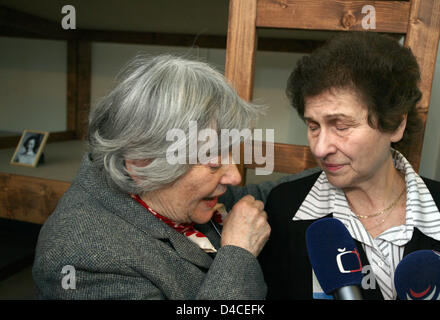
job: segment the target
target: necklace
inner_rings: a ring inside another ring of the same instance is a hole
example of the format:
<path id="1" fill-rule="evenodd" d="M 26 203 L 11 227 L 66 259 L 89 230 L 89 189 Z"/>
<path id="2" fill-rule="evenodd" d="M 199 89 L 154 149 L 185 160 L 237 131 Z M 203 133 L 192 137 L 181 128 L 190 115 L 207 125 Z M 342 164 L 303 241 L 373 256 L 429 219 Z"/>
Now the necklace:
<path id="1" fill-rule="evenodd" d="M 358 218 L 362 219 L 373 218 L 371 217 L 376 217 L 385 213 L 391 210 L 398 202 L 402 197 L 406 188 L 406 186 L 404 186 L 404 187 L 397 199 L 386 208 L 374 214 L 370 215 L 361 215 L 355 214 Z"/>

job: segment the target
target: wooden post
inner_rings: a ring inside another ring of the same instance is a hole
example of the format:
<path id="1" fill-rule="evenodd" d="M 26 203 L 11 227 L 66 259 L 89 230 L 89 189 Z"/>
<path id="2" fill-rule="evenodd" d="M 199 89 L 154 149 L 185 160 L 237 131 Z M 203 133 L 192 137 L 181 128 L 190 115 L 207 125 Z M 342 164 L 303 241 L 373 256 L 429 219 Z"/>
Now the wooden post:
<path id="1" fill-rule="evenodd" d="M 88 41 L 84 41 L 68 40 L 67 77 L 67 131 L 74 131 L 76 138 L 84 140 L 87 136 L 88 122 L 88 117 L 90 109 L 91 97 L 91 43 Z"/>
<path id="2" fill-rule="evenodd" d="M 77 108 L 78 90 L 78 56 L 77 52 L 78 48 L 78 41 L 74 40 L 69 40 L 67 43 L 67 125 L 66 123 L 67 130 L 76 131 L 77 121 L 77 116 L 76 112 Z"/>
<path id="3" fill-rule="evenodd" d="M 255 55 L 257 46 L 256 27 L 256 16 L 257 0 L 230 0 L 229 9 L 229 17 L 227 38 L 226 53 L 225 76 L 234 87 L 241 98 L 247 101 L 252 101 L 254 74 Z M 245 178 L 245 172 L 243 156 L 243 144 L 241 147 L 242 151 L 238 168 L 242 176 L 242 184 L 244 184 Z"/>
<path id="4" fill-rule="evenodd" d="M 88 41 L 81 41 L 81 39 L 78 43 L 78 93 L 77 116 L 77 128 L 76 126 L 77 137 L 82 140 L 85 140 L 87 137 L 88 123 L 88 118 L 90 110 L 91 98 L 91 43 Z"/>

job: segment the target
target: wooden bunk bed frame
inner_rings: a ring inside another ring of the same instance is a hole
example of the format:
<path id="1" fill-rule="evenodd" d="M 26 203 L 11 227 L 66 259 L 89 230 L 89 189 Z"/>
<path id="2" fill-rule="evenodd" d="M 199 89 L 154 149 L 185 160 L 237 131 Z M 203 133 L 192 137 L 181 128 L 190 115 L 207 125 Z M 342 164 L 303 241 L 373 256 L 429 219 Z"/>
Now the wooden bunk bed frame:
<path id="1" fill-rule="evenodd" d="M 232 83 L 241 97 L 248 101 L 252 101 L 255 55 L 257 48 L 268 50 L 282 51 L 309 52 L 319 45 L 320 41 L 299 40 L 261 39 L 257 43 L 257 28 L 283 28 L 313 30 L 352 31 L 363 30 L 361 25 L 363 5 L 373 5 L 376 13 L 376 28 L 373 32 L 380 32 L 405 35 L 405 46 L 411 47 L 419 63 L 422 76 L 420 86 L 423 96 L 418 110 L 425 124 L 428 111 L 440 30 L 440 0 L 382 1 L 256 0 L 230 0 L 229 11 L 229 22 L 227 38 L 212 36 L 199 37 L 199 47 L 222 48 L 226 42 L 226 62 L 225 75 Z M 97 41 L 191 46 L 194 38 L 187 35 L 172 36 L 148 33 L 87 30 L 66 31 L 61 29 L 60 24 L 0 6 L 0 35 L 34 38 L 54 39 L 67 41 L 67 131 L 52 133 L 49 142 L 86 138 L 87 122 L 90 104 L 91 66 L 91 42 Z M 71 184 L 67 181 L 61 181 L 0 172 L 0 217 L 34 223 L 42 224 L 53 211 L 59 199 Z M 275 171 L 279 172 L 294 173 L 315 166 L 315 162 L 307 146 L 300 146 L 275 143 Z M 401 150 L 418 171 L 423 141 L 423 131 L 415 143 L 406 150 Z M 10 138 L 0 138 L 0 148 L 16 146 L 19 136 Z M 239 164 L 240 173 L 245 177 L 246 169 L 255 168 L 256 164 Z"/>
<path id="2" fill-rule="evenodd" d="M 276 28 L 343 31 L 365 31 L 362 26 L 363 13 L 362 8 L 367 5 L 374 6 L 376 15 L 376 29 L 367 31 L 375 32 L 405 35 L 404 45 L 411 48 L 419 64 L 421 72 L 421 79 L 420 86 L 423 96 L 417 110 L 423 121 L 423 129 L 410 146 L 404 150 L 400 150 L 407 158 L 418 172 L 419 168 L 425 127 L 428 111 L 438 46 L 440 27 L 440 1 L 433 0 L 387 1 L 330 1 L 308 0 L 230 0 L 228 37 L 225 75 L 233 84 L 240 96 L 248 101 L 252 101 L 255 58 L 255 54 L 257 46 L 257 28 Z M 275 143 L 274 149 L 275 153 L 274 170 L 279 172 L 294 173 L 299 172 L 317 165 L 308 146 L 291 145 Z M 246 173 L 246 169 L 255 168 L 256 164 L 242 164 L 238 166 L 243 177 Z"/>

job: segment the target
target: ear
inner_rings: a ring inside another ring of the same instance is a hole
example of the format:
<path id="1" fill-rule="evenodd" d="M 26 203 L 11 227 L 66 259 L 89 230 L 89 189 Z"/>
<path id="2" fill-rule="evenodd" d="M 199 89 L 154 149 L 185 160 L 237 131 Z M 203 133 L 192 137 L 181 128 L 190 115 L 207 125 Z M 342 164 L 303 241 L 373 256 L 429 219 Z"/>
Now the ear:
<path id="1" fill-rule="evenodd" d="M 402 120 L 399 126 L 391 136 L 390 139 L 392 143 L 395 143 L 401 140 L 403 137 L 404 132 L 406 127 L 407 119 L 407 114 L 405 114 L 402 116 Z"/>
<path id="2" fill-rule="evenodd" d="M 133 166 L 138 167 L 144 167 L 151 163 L 152 161 L 152 159 L 135 160 L 129 159 L 125 159 L 125 166 L 128 172 L 130 177 L 135 181 L 137 180 L 137 177 L 133 175 L 133 170 L 132 168 Z"/>

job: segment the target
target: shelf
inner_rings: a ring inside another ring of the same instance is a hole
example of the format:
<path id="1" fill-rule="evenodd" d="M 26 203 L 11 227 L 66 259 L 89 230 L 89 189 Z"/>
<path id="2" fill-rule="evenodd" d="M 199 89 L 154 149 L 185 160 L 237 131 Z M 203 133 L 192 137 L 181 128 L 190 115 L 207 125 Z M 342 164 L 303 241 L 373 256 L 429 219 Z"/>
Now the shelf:
<path id="1" fill-rule="evenodd" d="M 86 150 L 86 145 L 84 141 L 76 140 L 52 143 L 47 144 L 44 150 L 45 158 L 45 163 L 40 165 L 36 168 L 12 165 L 9 163 L 15 150 L 14 148 L 0 150 L 0 189 L 0 217 L 39 224 L 43 224 L 47 218 L 55 209 L 58 201 L 68 188 L 73 180 L 81 162 L 82 157 Z"/>

